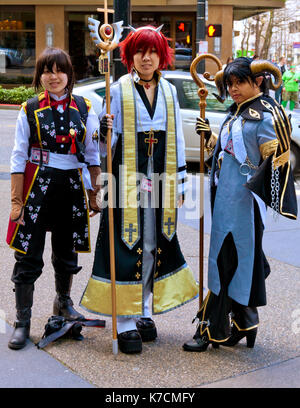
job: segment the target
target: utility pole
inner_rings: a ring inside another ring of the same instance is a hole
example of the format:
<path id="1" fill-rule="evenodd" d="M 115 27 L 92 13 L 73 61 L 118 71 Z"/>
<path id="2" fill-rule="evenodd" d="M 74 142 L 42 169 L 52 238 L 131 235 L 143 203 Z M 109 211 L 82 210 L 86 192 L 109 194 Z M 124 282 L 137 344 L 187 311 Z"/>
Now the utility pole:
<path id="1" fill-rule="evenodd" d="M 130 30 L 127 25 L 131 25 L 131 0 L 114 0 L 114 11 L 115 9 L 114 18 L 114 22 L 123 20 L 123 26 L 124 28 L 121 40 L 122 40 L 126 37 Z M 120 52 L 118 47 L 113 52 L 113 62 L 114 60 L 113 69 L 113 80 L 115 81 L 119 79 L 123 75 L 127 73 L 127 68 L 121 63 Z"/>
<path id="2" fill-rule="evenodd" d="M 200 41 L 205 41 L 206 37 L 206 14 L 207 0 L 197 0 L 197 13 L 196 34 L 196 55 L 199 51 L 199 47 Z M 197 72 L 202 74 L 205 70 L 205 63 L 203 59 L 202 61 L 200 61 L 197 67 Z"/>

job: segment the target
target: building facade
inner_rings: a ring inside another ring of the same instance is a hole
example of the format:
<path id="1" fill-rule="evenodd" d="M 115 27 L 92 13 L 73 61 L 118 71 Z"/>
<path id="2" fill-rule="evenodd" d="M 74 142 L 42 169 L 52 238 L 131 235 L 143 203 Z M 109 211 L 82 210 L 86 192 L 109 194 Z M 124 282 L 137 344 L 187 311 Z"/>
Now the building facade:
<path id="1" fill-rule="evenodd" d="M 77 80 L 98 75 L 96 60 L 98 56 L 97 51 L 89 36 L 88 23 L 88 17 L 92 16 L 103 22 L 103 14 L 97 12 L 97 8 L 104 6 L 102 0 L 40 0 L 2 0 L 0 7 L 0 83 L 31 83 L 32 76 L 36 57 L 48 46 L 55 46 L 63 48 L 71 55 L 75 70 Z M 190 64 L 198 51 L 196 46 L 197 0 L 131 0 L 131 24 L 135 27 L 148 24 L 159 25 L 164 24 L 163 29 L 164 34 L 171 39 L 171 43 L 176 55 L 174 68 L 181 69 L 189 69 Z M 206 24 L 222 24 L 222 38 L 207 38 L 208 52 L 214 53 L 225 63 L 228 56 L 232 55 L 233 20 L 242 19 L 261 11 L 284 6 L 284 0 L 244 0 L 241 7 L 241 0 L 207 0 L 207 17 Z M 108 4 L 109 8 L 113 8 L 113 0 L 109 0 Z"/>

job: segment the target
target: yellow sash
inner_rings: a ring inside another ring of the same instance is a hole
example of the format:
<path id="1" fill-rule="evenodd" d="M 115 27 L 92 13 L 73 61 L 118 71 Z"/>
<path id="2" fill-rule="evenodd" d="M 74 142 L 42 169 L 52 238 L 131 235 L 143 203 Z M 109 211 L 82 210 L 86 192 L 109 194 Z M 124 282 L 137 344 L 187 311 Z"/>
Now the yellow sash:
<path id="1" fill-rule="evenodd" d="M 120 199 L 122 211 L 122 239 L 129 249 L 133 248 L 140 238 L 140 223 L 138 199 L 138 182 L 137 178 L 138 170 L 137 158 L 138 158 L 137 146 L 136 113 L 136 105 L 134 85 L 131 74 L 120 77 L 121 104 L 122 110 L 123 125 L 122 134 L 123 132 L 122 159 L 123 164 L 120 183 L 122 187 Z M 162 234 L 170 241 L 174 235 L 176 230 L 176 223 L 177 215 L 176 211 L 177 197 L 177 159 L 176 138 L 175 105 L 170 84 L 161 77 L 160 82 L 165 100 L 166 104 L 166 115 L 167 119 L 166 136 L 165 167 L 163 185 Z"/>

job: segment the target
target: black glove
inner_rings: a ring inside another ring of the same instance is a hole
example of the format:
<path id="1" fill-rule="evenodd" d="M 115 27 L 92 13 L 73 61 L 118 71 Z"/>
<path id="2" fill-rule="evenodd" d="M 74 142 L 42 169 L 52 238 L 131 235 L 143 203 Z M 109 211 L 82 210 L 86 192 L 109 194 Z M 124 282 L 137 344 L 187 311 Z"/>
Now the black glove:
<path id="1" fill-rule="evenodd" d="M 108 119 L 105 114 L 100 121 L 100 141 L 104 143 L 106 143 L 106 140 L 108 131 L 108 127 L 107 122 Z"/>
<path id="2" fill-rule="evenodd" d="M 206 117 L 205 119 L 202 118 L 197 118 L 196 126 L 195 127 L 196 133 L 200 136 L 202 131 L 203 133 L 204 131 L 204 136 L 207 143 L 212 133 L 210 128 L 209 121 Z"/>

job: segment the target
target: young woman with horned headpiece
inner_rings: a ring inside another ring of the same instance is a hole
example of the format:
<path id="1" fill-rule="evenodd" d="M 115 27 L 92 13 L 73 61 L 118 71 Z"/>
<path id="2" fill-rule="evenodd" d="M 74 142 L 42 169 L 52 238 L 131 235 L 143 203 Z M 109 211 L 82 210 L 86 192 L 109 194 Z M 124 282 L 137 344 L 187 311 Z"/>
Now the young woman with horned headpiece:
<path id="1" fill-rule="evenodd" d="M 122 61 L 129 73 L 123 76 L 111 88 L 111 115 L 107 115 L 104 107 L 100 129 L 101 151 L 106 154 L 106 132 L 108 127 L 112 127 L 113 171 L 115 178 L 116 208 L 114 209 L 117 301 L 117 326 L 119 349 L 125 353 L 136 353 L 142 351 L 142 341 L 150 341 L 156 339 L 157 331 L 151 315 L 167 312 L 197 297 L 197 286 L 191 270 L 187 265 L 179 247 L 176 231 L 177 207 L 183 200 L 186 183 L 185 147 L 176 89 L 162 77 L 160 70 L 167 67 L 172 62 L 172 52 L 165 37 L 160 30 L 151 26 L 147 26 L 133 30 L 120 45 Z M 80 304 L 91 311 L 107 315 L 111 315 L 110 295 L 111 291 L 108 226 L 108 209 L 104 208 L 97 242 L 93 272 Z"/>
<path id="2" fill-rule="evenodd" d="M 222 100 L 229 94 L 234 102 L 222 125 L 213 154 L 210 181 L 212 212 L 212 222 L 208 269 L 208 293 L 197 315 L 199 322 L 196 332 L 192 340 L 185 343 L 183 347 L 186 351 L 204 352 L 210 343 L 215 347 L 222 346 L 233 346 L 246 337 L 248 347 L 254 347 L 259 321 L 257 307 L 266 304 L 265 278 L 270 274 L 270 268 L 262 248 L 262 239 L 265 222 L 266 204 L 277 212 L 292 219 L 296 219 L 297 207 L 293 178 L 290 167 L 289 156 L 291 129 L 289 121 L 283 109 L 272 98 L 267 95 L 266 76 L 271 74 L 276 78 L 275 88 L 281 85 L 281 72 L 269 61 L 255 61 L 242 57 L 235 60 L 227 65 L 224 71 L 217 73 L 215 80 Z M 204 131 L 208 140 L 207 145 L 211 148 L 215 139 L 211 133 L 208 121 L 197 119 L 196 132 Z"/>

